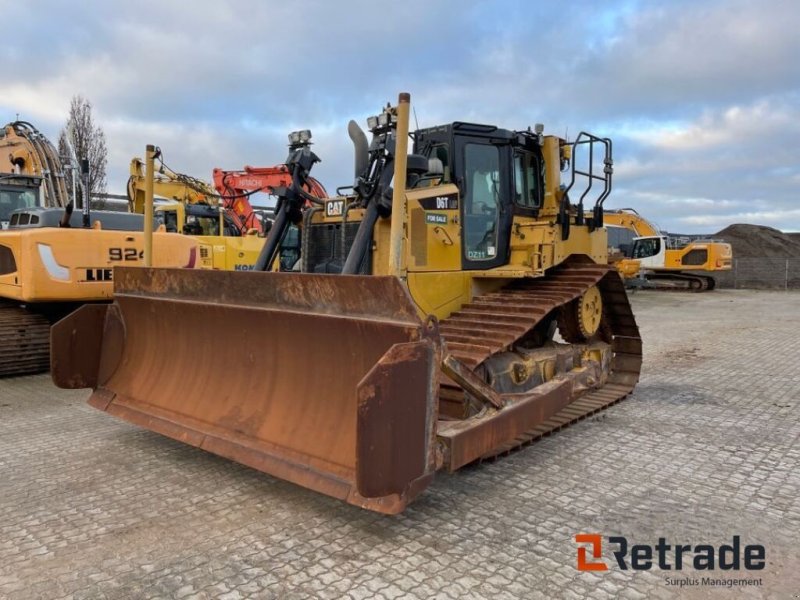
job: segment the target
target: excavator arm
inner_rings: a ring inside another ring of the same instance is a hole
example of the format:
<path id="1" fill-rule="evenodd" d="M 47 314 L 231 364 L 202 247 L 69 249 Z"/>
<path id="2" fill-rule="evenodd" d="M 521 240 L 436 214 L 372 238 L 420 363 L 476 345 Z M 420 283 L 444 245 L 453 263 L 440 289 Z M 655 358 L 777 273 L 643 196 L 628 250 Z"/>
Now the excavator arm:
<path id="1" fill-rule="evenodd" d="M 156 173 L 154 184 L 155 194 L 185 204 L 193 204 L 202 203 L 214 206 L 219 203 L 219 198 L 213 188 L 203 181 L 181 174 L 176 173 L 162 163 Z M 130 175 L 127 188 L 128 199 L 131 213 L 144 213 L 145 189 L 145 174 L 144 161 L 139 158 L 133 158 L 130 163 Z"/>
<path id="2" fill-rule="evenodd" d="M 617 209 L 619 210 L 606 211 L 604 214 L 604 223 L 607 225 L 619 226 L 633 231 L 637 237 L 656 236 L 660 235 L 658 228 L 652 223 L 640 215 L 632 208 Z"/>
<path id="3" fill-rule="evenodd" d="M 64 207 L 70 202 L 64 167 L 53 144 L 30 123 L 23 121 L 16 121 L 6 125 L 0 132 L 0 173 L 42 177 L 43 190 L 42 207 Z"/>
<path id="4" fill-rule="evenodd" d="M 276 195 L 279 189 L 288 189 L 292 186 L 293 176 L 289 166 L 284 164 L 268 167 L 258 167 L 246 166 L 240 171 L 229 171 L 218 168 L 213 169 L 214 186 L 218 194 L 224 198 L 225 208 L 236 215 L 244 224 L 248 228 L 254 228 L 261 232 L 262 226 L 255 213 L 249 201 L 249 197 L 255 193 L 260 192 Z M 316 198 L 327 198 L 328 194 L 320 182 L 312 177 L 307 177 L 302 187 L 307 193 Z"/>

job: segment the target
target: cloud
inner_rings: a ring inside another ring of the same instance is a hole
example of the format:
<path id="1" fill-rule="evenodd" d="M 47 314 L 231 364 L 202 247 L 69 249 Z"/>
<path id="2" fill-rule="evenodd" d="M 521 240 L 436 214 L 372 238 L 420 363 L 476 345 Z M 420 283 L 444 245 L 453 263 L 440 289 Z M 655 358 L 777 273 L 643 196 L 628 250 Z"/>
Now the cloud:
<path id="1" fill-rule="evenodd" d="M 748 103 L 757 95 L 780 94 L 795 89 L 800 78 L 800 62 L 789 58 L 800 54 L 800 37 L 797 32 L 800 15 L 800 5 L 790 0 L 763 2 L 750 0 L 651 3 L 632 13 L 625 19 L 620 32 L 607 47 L 584 55 L 576 69 L 579 88 L 592 95 L 608 114 L 633 113 L 679 117 L 710 105 Z"/>
<path id="2" fill-rule="evenodd" d="M 72 94 L 81 93 L 94 103 L 96 120 L 107 130 L 110 192 L 123 191 L 130 158 L 141 154 L 146 143 L 160 145 L 171 167 L 210 180 L 211 168 L 274 164 L 285 159 L 287 132 L 310 127 L 322 162 L 314 172 L 331 190 L 352 180 L 352 151 L 345 127 L 350 117 L 362 122 L 400 91 L 410 91 L 421 127 L 457 120 L 488 122 L 517 130 L 542 121 L 548 132 L 573 136 L 583 128 L 615 139 L 616 185 L 608 204 L 635 207 L 668 229 L 716 227 L 747 215 L 784 214 L 786 227 L 800 228 L 800 219 L 793 211 L 800 174 L 800 150 L 790 140 L 797 137 L 800 112 L 800 5 L 790 0 L 680 0 L 667 4 L 650 0 L 618 0 L 600 5 L 586 0 L 573 1 L 568 18 L 560 6 L 519 0 L 462 2 L 412 0 L 396 4 L 349 0 L 335 3 L 311 0 L 286 3 L 240 0 L 236 2 L 141 0 L 133 5 L 93 1 L 68 6 L 53 0 L 39 2 L 33 19 L 28 4 L 4 3 L 4 17 L 9 24 L 0 47 L 5 76 L 0 111 L 10 121 L 18 112 L 55 140 Z"/>
<path id="3" fill-rule="evenodd" d="M 626 205 L 633 203 L 673 230 L 689 225 L 707 234 L 736 221 L 756 222 L 760 217 L 766 222 L 796 229 L 800 222 L 794 209 L 798 199 L 797 177 L 800 172 L 800 147 L 788 141 L 800 137 L 800 94 L 793 92 L 778 96 L 757 98 L 750 104 L 707 108 L 693 120 L 677 122 L 622 123 L 618 128 L 618 159 L 615 170 L 618 188 L 609 204 L 614 207 L 623 198 Z"/>
<path id="4" fill-rule="evenodd" d="M 680 125 L 672 124 L 655 125 L 649 128 L 630 128 L 627 136 L 638 142 L 662 149 L 681 152 L 694 151 L 714 151 L 763 136 L 765 132 L 783 133 L 787 138 L 800 134 L 800 108 L 800 95 L 791 93 L 788 97 L 770 98 L 763 98 L 748 106 L 736 105 L 721 109 L 705 109 L 697 120 Z"/>

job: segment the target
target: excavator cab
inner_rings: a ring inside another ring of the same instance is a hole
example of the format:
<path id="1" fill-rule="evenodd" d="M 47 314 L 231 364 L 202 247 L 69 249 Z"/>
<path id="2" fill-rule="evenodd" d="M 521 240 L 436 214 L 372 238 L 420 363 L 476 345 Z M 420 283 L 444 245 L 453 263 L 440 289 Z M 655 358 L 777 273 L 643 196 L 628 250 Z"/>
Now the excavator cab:
<path id="1" fill-rule="evenodd" d="M 20 209 L 27 209 L 42 206 L 41 193 L 42 177 L 33 176 L 13 175 L 9 174 L 5 175 L 0 174 L 0 229 L 8 229 L 13 212 Z"/>
<path id="2" fill-rule="evenodd" d="M 53 380 L 61 387 L 92 387 L 91 405 L 121 418 L 361 507 L 389 514 L 402 511 L 430 482 L 438 469 L 454 470 L 482 458 L 500 454 L 624 398 L 635 386 L 641 363 L 641 342 L 621 279 L 606 263 L 606 235 L 602 225 L 602 204 L 611 188 L 611 141 L 583 134 L 571 144 L 536 130 L 516 131 L 459 122 L 413 132 L 414 153 L 408 154 L 409 95 L 401 93 L 398 104 L 367 120 L 371 139 L 352 121 L 348 129 L 355 148 L 354 183 L 333 199 L 314 196 L 306 183 L 318 158 L 309 147 L 293 147 L 286 162 L 292 184 L 280 190 L 274 221 L 253 272 L 193 271 L 174 269 L 117 269 L 114 274 L 114 304 L 66 319 L 53 327 Z M 301 273 L 274 272 L 282 244 L 293 224 L 301 229 Z M 572 158 L 582 148 L 591 157 L 588 166 L 577 168 Z M 590 219 L 584 218 L 584 201 L 594 200 Z M 561 187 L 561 170 L 569 170 L 569 183 Z M 209 324 L 200 331 L 189 324 L 198 322 Z"/>

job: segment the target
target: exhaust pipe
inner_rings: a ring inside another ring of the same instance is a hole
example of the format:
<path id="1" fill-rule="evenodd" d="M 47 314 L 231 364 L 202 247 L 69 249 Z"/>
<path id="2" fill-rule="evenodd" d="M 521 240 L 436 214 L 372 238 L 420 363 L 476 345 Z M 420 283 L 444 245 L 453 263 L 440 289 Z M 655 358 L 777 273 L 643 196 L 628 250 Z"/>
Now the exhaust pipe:
<path id="1" fill-rule="evenodd" d="M 355 274 L 359 272 L 371 242 L 375 224 L 380 216 L 379 203 L 388 199 L 388 193 L 392 195 L 390 242 L 389 273 L 400 277 L 404 275 L 402 258 L 403 236 L 406 209 L 405 200 L 409 121 L 410 93 L 401 93 L 396 107 L 397 121 L 395 132 L 395 150 L 386 160 L 386 168 L 381 173 L 376 188 L 373 192 L 366 211 L 342 269 L 342 274 Z M 388 186 L 394 180 L 394 188 Z"/>
<path id="2" fill-rule="evenodd" d="M 369 162 L 368 152 L 369 146 L 366 134 L 354 120 L 350 120 L 348 124 L 348 134 L 354 145 L 355 154 L 354 177 L 356 181 L 364 173 L 368 166 Z"/>
<path id="3" fill-rule="evenodd" d="M 89 164 L 89 160 L 85 158 L 81 160 L 81 167 L 84 192 L 82 212 L 83 212 L 82 223 L 83 227 L 87 228 L 91 227 L 91 217 L 90 212 L 91 208 L 90 206 L 91 200 Z"/>

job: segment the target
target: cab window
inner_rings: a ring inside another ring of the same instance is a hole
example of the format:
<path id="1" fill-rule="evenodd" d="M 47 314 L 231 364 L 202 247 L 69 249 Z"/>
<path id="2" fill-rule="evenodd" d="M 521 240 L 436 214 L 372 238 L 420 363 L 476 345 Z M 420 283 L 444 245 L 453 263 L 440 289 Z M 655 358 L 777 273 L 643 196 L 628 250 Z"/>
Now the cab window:
<path id="1" fill-rule="evenodd" d="M 300 231 L 298 227 L 294 225 L 290 225 L 283 238 L 280 245 L 280 271 L 291 271 L 300 260 L 301 244 Z"/>
<path id="2" fill-rule="evenodd" d="M 464 182 L 465 186 L 464 209 L 464 241 L 466 258 L 471 261 L 492 260 L 497 256 L 498 234 L 498 224 L 500 204 L 500 152 L 497 146 L 469 143 L 465 145 Z"/>
<path id="3" fill-rule="evenodd" d="M 634 244 L 635 233 L 628 228 L 616 226 L 607 226 L 608 247 L 623 253 L 627 257 L 631 257 L 632 248 Z"/>
<path id="4" fill-rule="evenodd" d="M 438 144 L 433 146 L 432 150 L 428 158 L 440 159 L 443 169 L 442 183 L 449 183 L 451 180 L 451 171 L 449 147 L 447 144 Z"/>
<path id="5" fill-rule="evenodd" d="M 38 194 L 33 190 L 9 188 L 0 191 L 0 221 L 10 221 L 10 216 L 12 211 L 23 208 L 32 208 L 37 206 Z"/>
<path id="6" fill-rule="evenodd" d="M 183 227 L 183 233 L 189 235 L 210 235 L 215 236 L 219 235 L 219 218 L 190 215 L 186 215 L 186 221 Z"/>
<path id="7" fill-rule="evenodd" d="M 167 232 L 178 232 L 177 217 L 177 212 L 173 210 L 171 211 L 156 211 L 155 222 L 156 226 L 164 225 Z"/>
<path id="8" fill-rule="evenodd" d="M 541 188 L 542 174 L 539 161 L 534 154 L 527 152 L 516 152 L 514 156 L 515 204 L 523 208 L 539 208 L 541 205 Z"/>
<path id="9" fill-rule="evenodd" d="M 646 239 L 639 239 L 634 242 L 633 253 L 633 258 L 640 259 L 646 258 L 657 255 L 660 251 L 661 240 L 658 238 L 648 238 Z"/>

